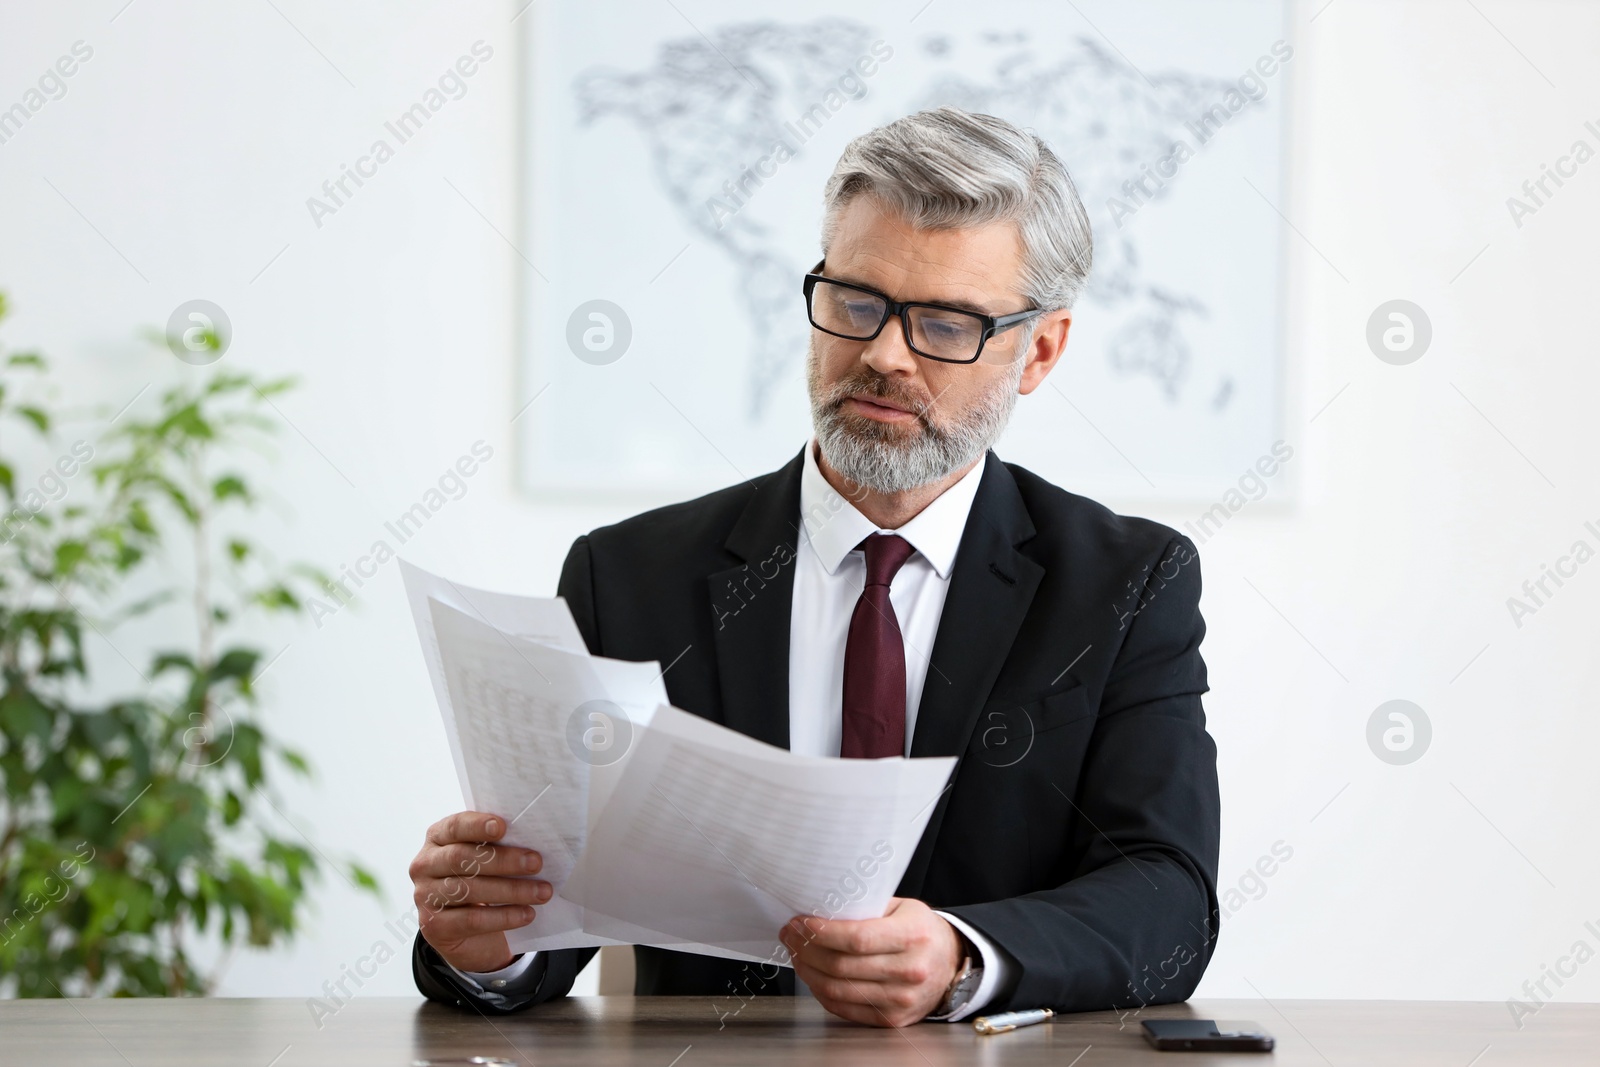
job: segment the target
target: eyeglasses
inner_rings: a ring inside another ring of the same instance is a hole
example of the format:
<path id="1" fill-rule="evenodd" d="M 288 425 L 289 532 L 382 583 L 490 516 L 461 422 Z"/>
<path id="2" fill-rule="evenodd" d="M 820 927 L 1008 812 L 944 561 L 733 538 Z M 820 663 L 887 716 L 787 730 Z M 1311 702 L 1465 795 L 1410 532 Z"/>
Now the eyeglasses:
<path id="1" fill-rule="evenodd" d="M 803 289 L 810 321 L 814 328 L 837 337 L 863 341 L 875 339 L 891 316 L 900 316 L 907 346 L 918 355 L 941 362 L 968 364 L 976 362 L 989 338 L 1044 313 L 1042 309 L 1033 309 L 998 317 L 938 304 L 915 302 L 897 302 L 872 289 L 823 277 L 820 273 L 825 263 L 824 259 L 805 276 Z"/>

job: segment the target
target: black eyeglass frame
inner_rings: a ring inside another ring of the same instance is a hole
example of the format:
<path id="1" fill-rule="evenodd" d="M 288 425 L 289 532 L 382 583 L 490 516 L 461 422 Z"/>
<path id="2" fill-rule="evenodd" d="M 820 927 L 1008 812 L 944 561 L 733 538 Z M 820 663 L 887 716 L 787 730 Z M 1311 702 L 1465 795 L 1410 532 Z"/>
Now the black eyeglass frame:
<path id="1" fill-rule="evenodd" d="M 819 274 L 825 265 L 825 257 L 804 277 L 803 290 L 809 321 L 814 328 L 830 335 L 852 340 L 869 341 L 878 337 L 891 316 L 899 316 L 907 347 L 919 356 L 940 362 L 967 365 L 977 362 L 988 340 L 995 335 L 1045 313 L 1044 309 L 1032 309 L 1001 316 L 995 316 L 935 303 L 915 301 L 899 302 L 876 290 Z M 960 360 L 933 355 L 919 349 L 913 340 L 910 322 L 905 312 L 914 306 L 969 316 L 980 321 L 983 329 L 977 350 L 970 359 Z M 880 322 L 870 335 L 863 337 L 837 333 L 817 323 L 812 310 L 812 295 L 817 282 L 824 282 L 868 294 L 884 302 L 885 310 Z"/>

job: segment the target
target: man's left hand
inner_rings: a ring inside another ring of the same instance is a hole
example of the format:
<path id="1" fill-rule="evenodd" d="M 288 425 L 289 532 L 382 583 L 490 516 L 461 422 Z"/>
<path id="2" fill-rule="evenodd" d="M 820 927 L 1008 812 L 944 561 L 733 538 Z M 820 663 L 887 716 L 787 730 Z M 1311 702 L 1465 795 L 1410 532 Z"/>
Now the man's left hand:
<path id="1" fill-rule="evenodd" d="M 900 1027 L 919 1022 L 938 1007 L 963 960 L 963 945 L 955 929 L 923 902 L 913 899 L 893 898 L 883 918 L 867 920 L 841 920 L 798 915 L 780 931 L 780 939 L 791 954 L 796 972 L 828 1011 L 843 1018 L 870 1025 Z"/>

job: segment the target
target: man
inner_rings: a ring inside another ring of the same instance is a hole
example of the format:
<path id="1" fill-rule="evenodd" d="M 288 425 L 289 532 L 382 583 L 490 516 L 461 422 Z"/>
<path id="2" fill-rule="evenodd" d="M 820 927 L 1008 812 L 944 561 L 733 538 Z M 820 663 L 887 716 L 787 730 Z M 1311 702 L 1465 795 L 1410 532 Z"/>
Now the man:
<path id="1" fill-rule="evenodd" d="M 1034 392 L 1061 357 L 1092 256 L 1089 224 L 1068 174 L 1043 141 L 996 118 L 943 107 L 897 120 L 850 143 L 825 189 L 824 258 L 803 286 L 813 329 L 807 370 L 815 437 L 786 467 L 749 482 L 591 532 L 574 543 L 558 583 L 593 654 L 674 664 L 664 678 L 674 705 L 764 741 L 815 756 L 955 755 L 959 760 L 885 917 L 857 922 L 797 917 L 774 935 L 792 954 L 793 970 L 636 946 L 638 994 L 700 994 L 730 1009 L 752 994 L 794 994 L 797 978 L 833 1014 L 888 1027 L 1014 1008 L 1093 1010 L 1186 999 L 1197 985 L 1215 942 L 1219 804 L 1214 745 L 1204 728 L 1199 568 L 1193 543 L 1172 530 L 1072 495 L 990 453 L 1019 395 Z M 514 1011 L 564 995 L 594 949 L 511 956 L 503 932 L 527 924 L 550 894 L 535 853 L 491 844 L 505 832 L 504 813 L 462 812 L 435 824 L 410 869 L 421 916 L 413 972 L 426 996 L 491 1012 Z"/>

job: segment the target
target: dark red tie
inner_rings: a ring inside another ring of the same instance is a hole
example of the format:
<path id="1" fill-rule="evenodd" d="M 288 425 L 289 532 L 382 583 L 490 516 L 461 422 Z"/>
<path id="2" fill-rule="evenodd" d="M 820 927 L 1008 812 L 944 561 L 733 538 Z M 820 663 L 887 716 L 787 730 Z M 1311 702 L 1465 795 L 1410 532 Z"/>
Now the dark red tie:
<path id="1" fill-rule="evenodd" d="M 866 580 L 850 622 L 844 664 L 841 758 L 875 758 L 904 755 L 906 715 L 906 675 L 903 639 L 890 599 L 890 585 L 894 576 L 913 552 L 911 544 L 897 535 L 871 534 L 861 543 L 866 559 Z"/>

